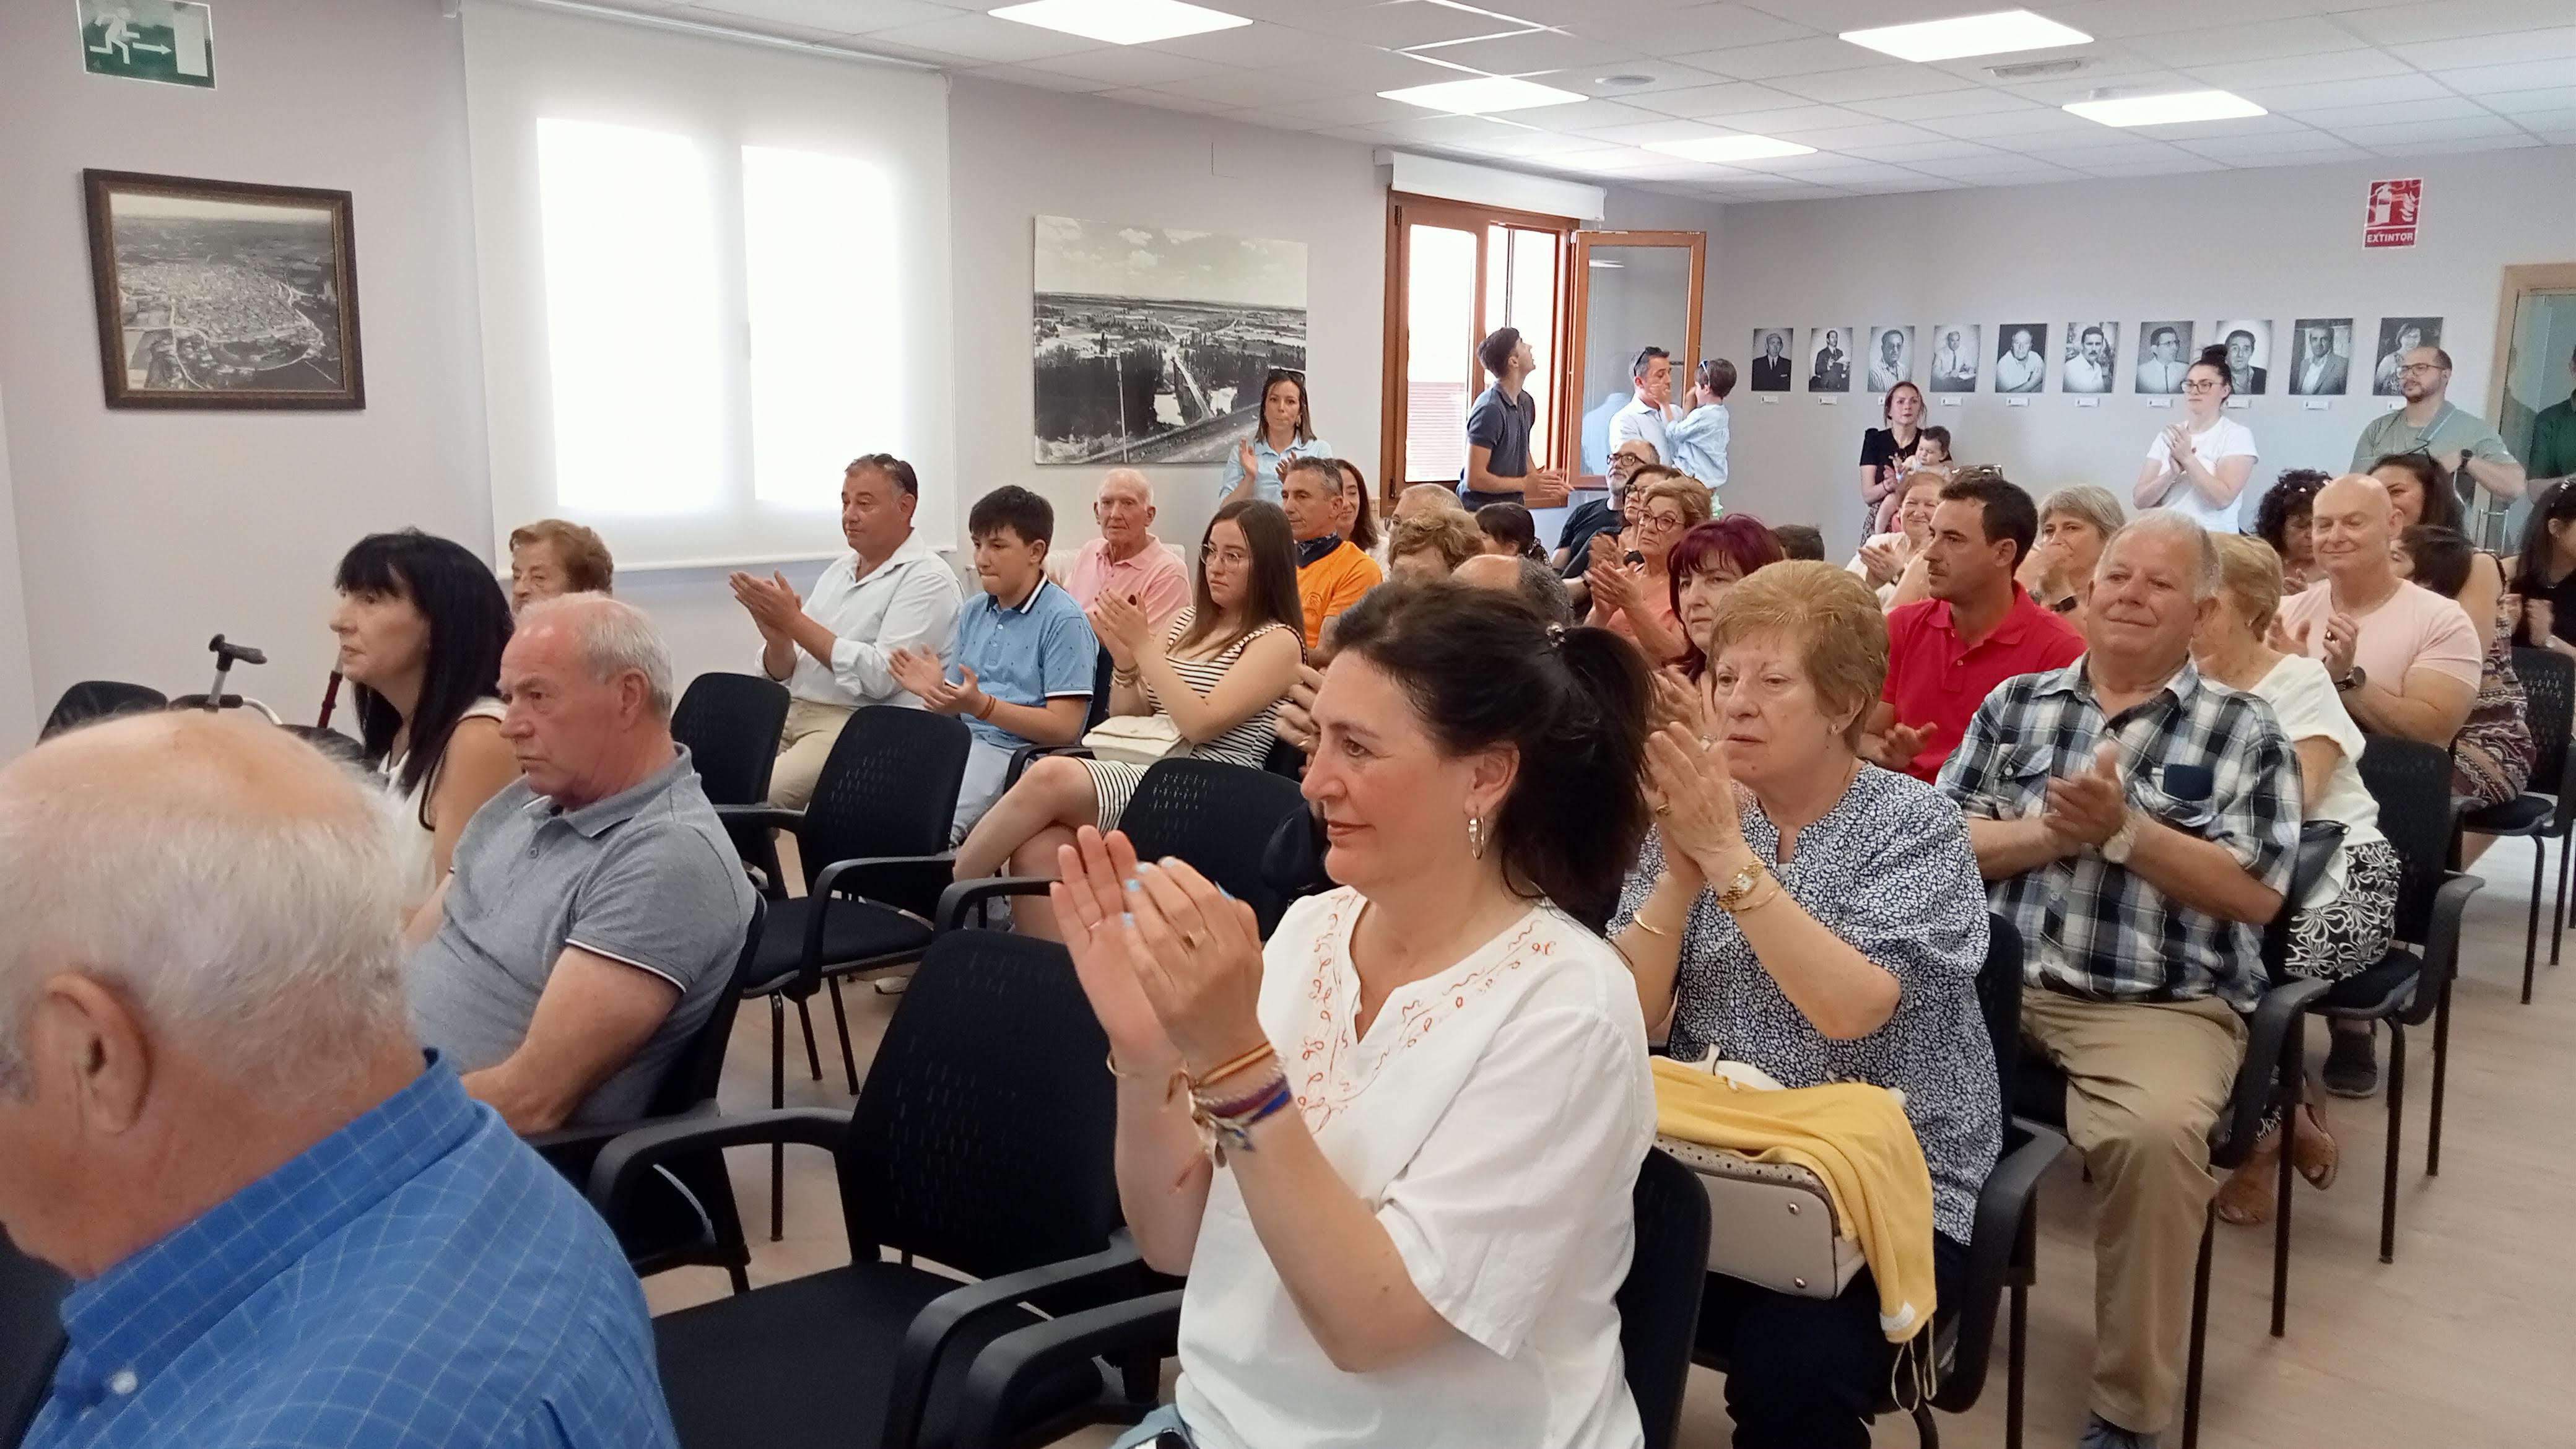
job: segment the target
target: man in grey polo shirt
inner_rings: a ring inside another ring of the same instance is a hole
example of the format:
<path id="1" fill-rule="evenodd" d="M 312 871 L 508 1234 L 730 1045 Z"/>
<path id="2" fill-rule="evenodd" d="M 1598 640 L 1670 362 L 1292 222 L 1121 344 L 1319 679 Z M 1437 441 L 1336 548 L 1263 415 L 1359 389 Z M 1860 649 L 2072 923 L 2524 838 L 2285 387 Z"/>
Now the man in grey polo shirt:
<path id="1" fill-rule="evenodd" d="M 751 887 L 685 751 L 671 740 L 672 666 L 661 636 L 638 609 L 602 595 L 574 595 L 533 605 L 521 615 L 499 672 L 508 709 L 502 727 L 523 774 L 477 811 L 458 842 L 450 875 L 414 923 L 407 986 L 414 1031 L 462 1073 L 465 1087 L 522 1133 L 637 1117 L 725 989 L 753 907 Z"/>

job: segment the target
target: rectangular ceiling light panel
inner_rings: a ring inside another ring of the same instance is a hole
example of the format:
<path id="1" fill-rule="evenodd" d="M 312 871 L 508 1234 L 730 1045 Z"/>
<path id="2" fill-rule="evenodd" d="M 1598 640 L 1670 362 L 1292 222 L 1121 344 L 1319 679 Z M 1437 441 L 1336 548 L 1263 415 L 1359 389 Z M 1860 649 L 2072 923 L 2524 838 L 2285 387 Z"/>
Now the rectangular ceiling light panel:
<path id="1" fill-rule="evenodd" d="M 1177 0 L 1031 0 L 989 11 L 993 17 L 1120 45 L 1139 44 L 1251 25 L 1249 19 Z"/>
<path id="2" fill-rule="evenodd" d="M 2113 127 L 2134 127 L 2263 116 L 2266 109 L 2231 93 L 2216 89 L 2067 103 L 2062 109 L 2083 118 Z"/>
<path id="3" fill-rule="evenodd" d="M 1678 141 L 1647 142 L 1645 149 L 1704 163 L 1719 164 L 1781 158 L 1814 153 L 1817 148 L 1758 135 L 1739 135 Z"/>
<path id="4" fill-rule="evenodd" d="M 1578 102 L 1591 99 L 1582 94 L 1511 77 L 1478 77 L 1378 92 L 1379 97 L 1444 113 L 1476 115 Z"/>
<path id="5" fill-rule="evenodd" d="M 1842 40 L 1908 61 L 1925 62 L 2087 44 L 2092 36 L 2024 9 L 1997 12 L 1843 32 Z"/>

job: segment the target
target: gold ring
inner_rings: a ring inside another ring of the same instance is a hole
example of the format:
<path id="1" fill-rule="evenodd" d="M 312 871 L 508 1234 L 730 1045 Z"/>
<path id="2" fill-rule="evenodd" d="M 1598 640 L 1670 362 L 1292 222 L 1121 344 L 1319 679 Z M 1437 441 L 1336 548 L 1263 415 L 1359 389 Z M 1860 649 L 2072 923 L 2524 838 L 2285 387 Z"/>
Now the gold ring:
<path id="1" fill-rule="evenodd" d="M 1200 950 L 1204 944 L 1204 938 L 1197 932 L 1186 932 L 1183 938 L 1186 947 L 1193 951 Z"/>

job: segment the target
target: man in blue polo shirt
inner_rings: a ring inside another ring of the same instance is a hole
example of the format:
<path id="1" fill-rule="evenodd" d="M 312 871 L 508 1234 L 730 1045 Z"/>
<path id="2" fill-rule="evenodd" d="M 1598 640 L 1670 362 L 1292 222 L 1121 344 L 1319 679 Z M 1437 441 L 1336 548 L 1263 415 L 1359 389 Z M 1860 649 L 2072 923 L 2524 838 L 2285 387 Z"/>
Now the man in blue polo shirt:
<path id="1" fill-rule="evenodd" d="M 980 592 L 960 608 L 952 659 L 919 649 L 897 650 L 890 663 L 897 681 L 935 712 L 965 716 L 973 741 L 952 827 L 952 844 L 959 842 L 1002 792 L 1011 756 L 1024 745 L 1069 746 L 1080 738 L 1092 691 L 1099 644 L 1083 610 L 1044 573 L 1054 523 L 1051 505 L 1026 488 L 1005 485 L 977 501 L 968 517 Z"/>

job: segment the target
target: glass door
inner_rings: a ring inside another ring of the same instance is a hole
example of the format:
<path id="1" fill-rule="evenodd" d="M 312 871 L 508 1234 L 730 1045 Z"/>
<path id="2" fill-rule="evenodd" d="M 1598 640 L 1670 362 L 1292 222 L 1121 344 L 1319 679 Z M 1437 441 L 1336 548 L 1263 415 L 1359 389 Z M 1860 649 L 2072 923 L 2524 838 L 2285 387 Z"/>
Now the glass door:
<path id="1" fill-rule="evenodd" d="M 1482 337 L 1502 326 L 1517 327 L 1537 352 L 1541 368 L 1527 383 L 1539 403 L 1532 441 L 1532 465 L 1543 468 L 1557 453 L 1551 367 L 1562 320 L 1565 243 L 1572 221 L 1402 194 L 1391 197 L 1385 410 L 1380 477 L 1381 496 L 1390 500 L 1410 483 L 1459 483 L 1467 460 L 1466 415 L 1489 380 L 1475 356 Z"/>
<path id="2" fill-rule="evenodd" d="M 2508 515 L 2507 547 L 2517 546 L 2532 504 L 2550 482 L 2576 474 L 2576 420 L 2567 415 L 2576 409 L 2576 264 L 2506 266 L 2498 320 L 2495 366 L 2490 371 L 2490 413 L 2511 454 L 2524 464 L 2530 481 L 2524 497 Z"/>
<path id="3" fill-rule="evenodd" d="M 1706 238 L 1705 233 L 1652 231 L 1578 232 L 1572 235 L 1571 323 L 1560 367 L 1559 435 L 1570 440 L 1569 454 L 1580 451 L 1580 468 L 1569 468 L 1569 482 L 1578 488 L 1606 486 L 1609 421 L 1635 394 L 1629 368 L 1646 346 L 1662 347 L 1670 354 L 1675 395 L 1686 389 L 1700 356 Z"/>

